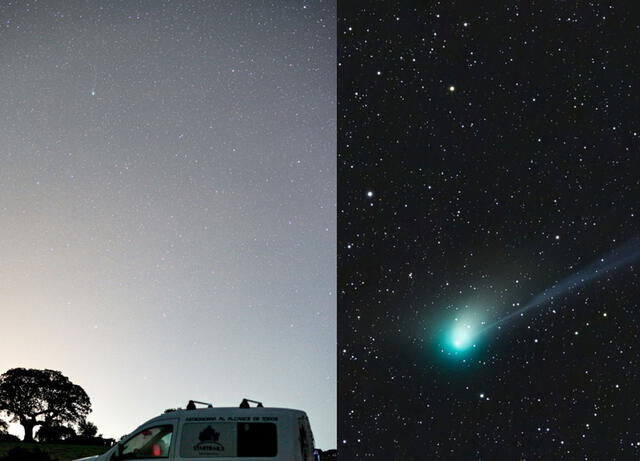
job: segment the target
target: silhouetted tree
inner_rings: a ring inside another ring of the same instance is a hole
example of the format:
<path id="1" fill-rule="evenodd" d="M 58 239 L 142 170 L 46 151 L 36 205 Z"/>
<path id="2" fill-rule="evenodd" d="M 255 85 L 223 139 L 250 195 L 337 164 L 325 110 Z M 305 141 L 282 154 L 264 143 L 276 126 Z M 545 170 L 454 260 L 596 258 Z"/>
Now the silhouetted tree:
<path id="1" fill-rule="evenodd" d="M 12 442 L 19 441 L 19 438 L 13 435 L 8 433 L 8 423 L 0 418 L 0 442 Z"/>
<path id="2" fill-rule="evenodd" d="M 98 429 L 95 424 L 85 420 L 78 423 L 78 435 L 81 437 L 90 438 L 97 437 Z"/>
<path id="3" fill-rule="evenodd" d="M 20 439 L 16 436 L 12 434 L 6 433 L 0 433 L 0 442 L 20 442 Z"/>
<path id="4" fill-rule="evenodd" d="M 18 368 L 9 370 L 0 376 L 0 410 L 4 410 L 11 418 L 12 422 L 19 422 L 25 430 L 24 442 L 33 442 L 33 429 L 44 424 L 48 426 L 61 425 L 65 423 L 77 423 L 84 420 L 86 416 L 91 410 L 90 400 L 85 391 L 79 386 L 74 384 L 59 371 Z"/>
<path id="5" fill-rule="evenodd" d="M 41 442 L 48 442 L 46 443 L 58 442 L 71 439 L 77 436 L 76 431 L 72 428 L 67 426 L 54 424 L 55 425 L 42 425 L 36 434 L 36 438 Z"/>

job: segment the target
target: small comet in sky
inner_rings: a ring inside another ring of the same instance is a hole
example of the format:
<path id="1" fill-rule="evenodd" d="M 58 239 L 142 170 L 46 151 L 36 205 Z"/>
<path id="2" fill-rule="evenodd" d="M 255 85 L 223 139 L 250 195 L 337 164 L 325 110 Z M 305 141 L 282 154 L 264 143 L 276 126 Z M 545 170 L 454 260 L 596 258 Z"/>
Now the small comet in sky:
<path id="1" fill-rule="evenodd" d="M 94 71 L 92 84 L 91 95 L 91 96 L 95 96 L 96 95 L 97 79 L 97 70 L 95 66 L 96 65 L 92 65 L 93 71 Z"/>

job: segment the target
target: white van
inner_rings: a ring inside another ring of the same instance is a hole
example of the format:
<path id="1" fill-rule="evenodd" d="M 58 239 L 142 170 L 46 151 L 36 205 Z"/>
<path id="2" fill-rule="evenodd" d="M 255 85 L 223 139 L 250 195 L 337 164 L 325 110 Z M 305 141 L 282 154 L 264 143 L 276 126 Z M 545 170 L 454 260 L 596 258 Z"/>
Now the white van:
<path id="1" fill-rule="evenodd" d="M 314 440 L 306 413 L 299 410 L 279 408 L 265 408 L 257 401 L 258 407 L 250 407 L 247 399 L 244 399 L 239 407 L 225 407 L 215 408 L 209 403 L 207 408 L 196 408 L 194 401 L 190 401 L 187 409 L 170 410 L 144 423 L 102 455 L 83 459 L 95 461 L 120 461 L 135 459 L 162 459 L 186 461 L 214 459 L 240 461 L 313 461 L 317 459 L 314 453 Z"/>

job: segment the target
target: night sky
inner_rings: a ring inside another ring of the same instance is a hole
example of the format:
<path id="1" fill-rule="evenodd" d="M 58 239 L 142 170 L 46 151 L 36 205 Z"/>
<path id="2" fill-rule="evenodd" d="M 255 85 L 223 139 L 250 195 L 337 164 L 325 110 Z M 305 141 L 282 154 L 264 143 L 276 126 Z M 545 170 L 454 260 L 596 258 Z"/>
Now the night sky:
<path id="1" fill-rule="evenodd" d="M 640 459 L 640 370 L 638 242 L 640 166 L 638 156 L 640 31 L 637 17 L 630 17 L 630 3 L 514 2 L 429 2 L 414 9 L 410 2 L 381 2 L 372 7 L 343 2 L 338 9 L 338 227 L 339 453 L 344 459 L 417 460 L 567 460 Z"/>
<path id="2" fill-rule="evenodd" d="M 1 313 L 0 374 L 13 367 L 57 369 L 86 390 L 94 405 L 91 420 L 105 436 L 118 438 L 149 418 L 194 399 L 235 406 L 245 397 L 263 401 L 265 405 L 299 408 L 308 412 L 319 448 L 336 446 L 336 36 L 335 1 L 125 1 L 21 1 L 0 3 L 0 305 Z"/>

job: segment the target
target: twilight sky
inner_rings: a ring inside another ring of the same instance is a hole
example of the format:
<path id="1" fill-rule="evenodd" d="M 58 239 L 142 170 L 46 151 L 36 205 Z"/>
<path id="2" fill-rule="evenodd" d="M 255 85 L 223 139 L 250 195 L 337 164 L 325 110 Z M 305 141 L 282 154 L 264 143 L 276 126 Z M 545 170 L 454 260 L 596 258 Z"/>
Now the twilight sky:
<path id="1" fill-rule="evenodd" d="M 319 448 L 336 446 L 335 171 L 335 1 L 258 2 L 227 1 L 124 1 L 116 2 L 24 2 L 0 5 L 0 305 L 4 327 L 0 342 L 0 373 L 15 366 L 58 369 L 85 389 L 94 403 L 90 418 L 105 436 L 119 437 L 169 407 L 184 406 L 189 398 L 234 406 L 244 397 L 265 401 L 266 405 L 300 408 L 308 411 Z"/>

